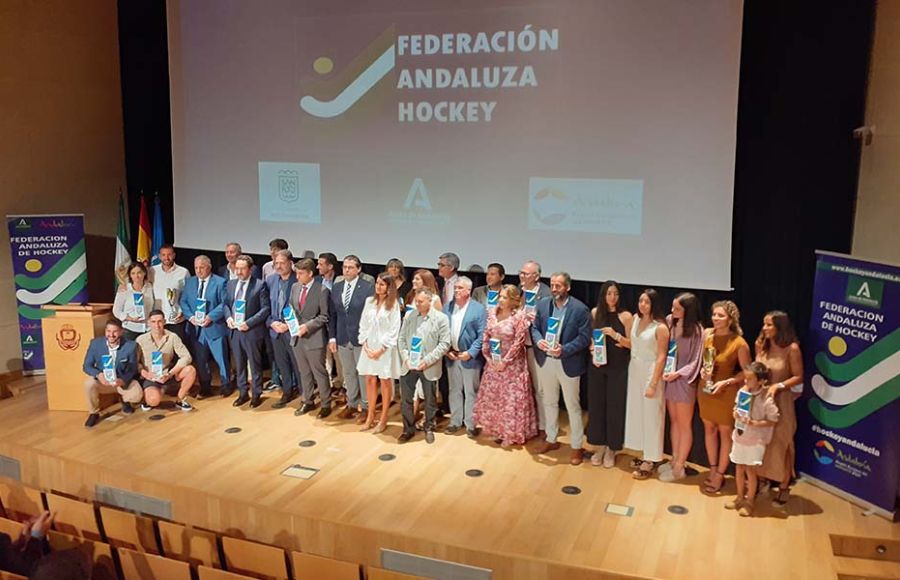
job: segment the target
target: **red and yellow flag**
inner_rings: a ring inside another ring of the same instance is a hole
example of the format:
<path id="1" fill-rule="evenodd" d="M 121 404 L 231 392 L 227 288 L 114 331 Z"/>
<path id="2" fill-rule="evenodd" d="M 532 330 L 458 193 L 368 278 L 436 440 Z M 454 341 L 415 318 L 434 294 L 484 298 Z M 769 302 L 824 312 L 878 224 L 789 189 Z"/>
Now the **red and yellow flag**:
<path id="1" fill-rule="evenodd" d="M 149 266 L 151 247 L 151 229 L 149 217 L 143 194 L 140 198 L 140 205 L 139 224 L 137 241 L 136 256 L 137 260 Z"/>

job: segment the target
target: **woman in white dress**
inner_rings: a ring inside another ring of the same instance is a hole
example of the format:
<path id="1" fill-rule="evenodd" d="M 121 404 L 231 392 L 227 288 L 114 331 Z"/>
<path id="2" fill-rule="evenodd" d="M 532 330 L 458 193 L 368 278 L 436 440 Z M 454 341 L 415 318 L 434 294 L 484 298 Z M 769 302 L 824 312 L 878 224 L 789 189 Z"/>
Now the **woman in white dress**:
<path id="1" fill-rule="evenodd" d="M 154 304 L 154 297 L 152 285 L 148 280 L 148 271 L 142 262 L 134 262 L 128 267 L 126 284 L 120 287 L 114 299 L 113 316 L 121 321 L 124 331 L 124 336 L 129 340 L 134 340 L 141 334 L 146 333 L 149 329 L 147 322 L 147 317 Z M 143 305 L 137 306 L 134 297 L 143 298 Z"/>
<path id="2" fill-rule="evenodd" d="M 636 480 L 651 477 L 655 464 L 663 460 L 664 421 L 665 413 L 664 386 L 662 378 L 669 337 L 669 332 L 662 314 L 661 298 L 655 290 L 647 289 L 639 297 L 638 312 L 633 321 L 630 337 L 626 339 L 631 350 L 631 357 L 628 374 L 624 447 L 642 452 L 642 461 L 636 462 L 633 476 Z"/>
<path id="3" fill-rule="evenodd" d="M 382 397 L 382 407 L 380 419 L 374 433 L 382 433 L 386 428 L 393 383 L 400 375 L 400 361 L 397 344 L 401 323 L 400 307 L 397 295 L 397 288 L 392 277 L 384 272 L 378 275 L 375 284 L 374 296 L 368 298 L 361 316 L 359 331 L 359 341 L 363 350 L 357 366 L 358 373 L 365 376 L 369 404 L 367 417 L 361 430 L 365 431 L 375 427 L 375 410 L 379 383 Z"/>

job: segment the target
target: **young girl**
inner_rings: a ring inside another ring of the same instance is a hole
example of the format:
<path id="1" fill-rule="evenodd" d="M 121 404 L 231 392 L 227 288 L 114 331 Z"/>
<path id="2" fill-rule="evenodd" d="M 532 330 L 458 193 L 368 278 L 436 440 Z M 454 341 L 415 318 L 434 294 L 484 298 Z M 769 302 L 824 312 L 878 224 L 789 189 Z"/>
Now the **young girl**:
<path id="1" fill-rule="evenodd" d="M 725 505 L 726 509 L 738 510 L 739 516 L 751 516 L 758 485 L 757 469 L 762 463 L 767 444 L 771 441 L 775 425 L 779 417 L 779 412 L 774 400 L 766 388 L 770 372 L 764 363 L 754 362 L 746 366 L 744 372 L 744 386 L 738 391 L 733 412 L 736 424 L 732 434 L 733 444 L 729 459 L 736 465 L 737 498 Z"/>

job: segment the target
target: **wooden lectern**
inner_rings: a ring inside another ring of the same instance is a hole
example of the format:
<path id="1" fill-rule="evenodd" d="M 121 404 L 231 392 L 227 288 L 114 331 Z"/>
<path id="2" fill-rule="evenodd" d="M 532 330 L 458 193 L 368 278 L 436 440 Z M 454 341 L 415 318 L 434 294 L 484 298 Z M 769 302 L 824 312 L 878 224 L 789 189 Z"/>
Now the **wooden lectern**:
<path id="1" fill-rule="evenodd" d="M 104 334 L 106 321 L 111 316 L 112 304 L 90 303 L 86 306 L 78 305 L 43 305 L 42 308 L 55 311 L 55 315 L 42 319 L 42 333 L 45 361 L 47 393 L 49 410 L 88 411 L 83 386 L 86 376 L 83 371 L 83 362 L 91 339 Z"/>

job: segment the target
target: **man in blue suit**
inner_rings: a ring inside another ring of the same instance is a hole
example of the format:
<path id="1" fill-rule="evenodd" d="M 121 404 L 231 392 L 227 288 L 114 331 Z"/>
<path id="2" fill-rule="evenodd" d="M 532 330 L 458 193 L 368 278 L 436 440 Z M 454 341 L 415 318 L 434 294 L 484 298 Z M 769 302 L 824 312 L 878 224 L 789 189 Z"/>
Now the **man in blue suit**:
<path id="1" fill-rule="evenodd" d="M 119 320 L 111 319 L 106 322 L 104 337 L 98 337 L 91 340 L 83 364 L 83 371 L 87 376 L 84 382 L 84 386 L 89 415 L 84 427 L 92 428 L 100 419 L 99 394 L 117 393 L 123 398 L 122 410 L 126 415 L 133 412 L 133 405 L 140 403 L 143 396 L 139 383 L 135 379 L 138 372 L 138 366 L 135 342 L 124 340 L 122 324 Z M 104 371 L 104 359 L 107 355 L 113 366 L 107 368 L 111 373 Z"/>
<path id="2" fill-rule="evenodd" d="M 473 282 L 467 276 L 457 276 L 454 287 L 454 299 L 444 309 L 450 320 L 451 347 L 446 358 L 449 386 L 450 423 L 444 433 L 451 434 L 459 430 L 464 423 L 469 438 L 476 439 L 478 432 L 473 416 L 474 407 L 484 360 L 481 353 L 486 320 L 486 308 L 480 303 L 471 299 Z"/>
<path id="3" fill-rule="evenodd" d="M 269 329 L 270 338 L 273 346 L 274 359 L 273 364 L 277 366 L 281 380 L 282 394 L 281 399 L 273 404 L 273 408 L 283 408 L 296 396 L 297 392 L 298 375 L 291 347 L 292 338 L 284 316 L 284 308 L 290 305 L 291 289 L 295 281 L 293 273 L 293 259 L 291 250 L 277 250 L 273 256 L 273 265 L 275 273 L 269 276 L 266 280 L 270 301 L 270 311 L 266 322 Z"/>
<path id="4" fill-rule="evenodd" d="M 582 413 L 579 398 L 580 377 L 587 371 L 587 353 L 591 338 L 591 328 L 590 311 L 584 303 L 569 295 L 571 279 L 566 272 L 557 272 L 551 276 L 550 283 L 551 296 L 543 298 L 538 302 L 531 330 L 532 339 L 534 343 L 540 396 L 538 404 L 543 404 L 546 421 L 546 440 L 533 450 L 538 454 L 559 448 L 558 437 L 559 392 L 561 387 L 570 423 L 571 465 L 580 465 L 583 460 L 582 442 L 584 431 Z M 555 336 L 547 335 L 550 320 L 556 325 Z"/>
<path id="5" fill-rule="evenodd" d="M 225 281 L 222 277 L 212 274 L 212 266 L 209 257 L 205 255 L 199 255 L 194 260 L 195 276 L 187 278 L 179 303 L 185 316 L 189 316 L 186 327 L 188 347 L 191 352 L 200 382 L 199 398 L 211 396 L 211 378 L 210 357 L 214 360 L 219 369 L 223 395 L 228 396 L 234 389 L 230 386 L 226 352 L 226 341 L 228 330 L 225 320 Z"/>
<path id="6" fill-rule="evenodd" d="M 264 282 L 251 276 L 253 261 L 250 256 L 242 255 L 235 260 L 236 279 L 228 281 L 226 287 L 225 314 L 227 326 L 230 330 L 230 344 L 233 364 L 239 395 L 233 404 L 236 408 L 250 401 L 250 408 L 256 408 L 261 404 L 262 382 L 262 361 L 267 328 L 266 321 L 270 313 L 269 291 Z M 248 362 L 252 376 L 252 400 L 248 393 Z"/>
<path id="7" fill-rule="evenodd" d="M 362 313 L 367 299 L 374 294 L 374 285 L 360 277 L 361 263 L 356 255 L 349 255 L 344 258 L 342 269 L 343 279 L 335 284 L 330 296 L 331 301 L 332 315 L 329 319 L 329 351 L 338 355 L 343 373 L 343 384 L 347 394 L 347 405 L 337 416 L 342 419 L 352 419 L 361 406 L 363 422 L 367 414 L 368 404 L 366 393 L 365 378 L 358 374 L 357 366 L 362 350 L 359 340 L 359 326 Z"/>

